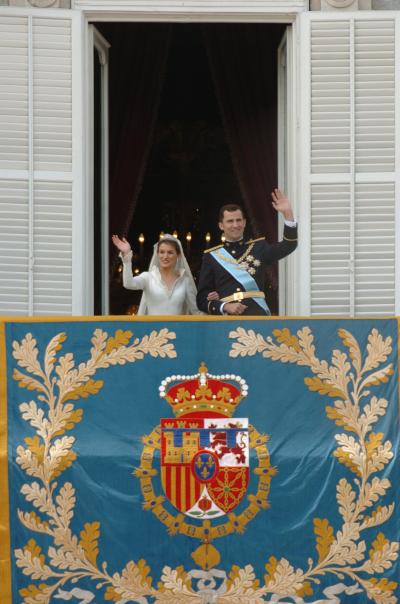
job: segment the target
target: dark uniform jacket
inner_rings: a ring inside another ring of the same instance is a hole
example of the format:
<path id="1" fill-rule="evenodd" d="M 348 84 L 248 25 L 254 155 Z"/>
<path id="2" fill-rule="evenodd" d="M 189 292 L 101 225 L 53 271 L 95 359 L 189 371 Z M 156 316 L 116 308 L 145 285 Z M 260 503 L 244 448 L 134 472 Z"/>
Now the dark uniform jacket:
<path id="1" fill-rule="evenodd" d="M 245 291 L 245 288 L 209 253 L 223 247 L 229 252 L 233 259 L 240 260 L 250 247 L 252 247 L 244 260 L 255 273 L 251 275 L 256 282 L 259 290 L 264 292 L 266 267 L 276 261 L 289 255 L 297 246 L 297 227 L 290 227 L 285 224 L 283 238 L 279 243 L 270 244 L 263 238 L 246 241 L 242 240 L 237 242 L 227 242 L 223 245 L 205 251 L 203 258 L 198 285 L 197 304 L 200 310 L 209 314 L 221 314 L 221 301 L 207 301 L 207 294 L 216 290 L 221 298 L 232 295 L 236 292 Z M 250 298 L 241 302 L 248 307 L 243 315 L 266 315 L 265 311 L 260 307 L 256 301 Z"/>

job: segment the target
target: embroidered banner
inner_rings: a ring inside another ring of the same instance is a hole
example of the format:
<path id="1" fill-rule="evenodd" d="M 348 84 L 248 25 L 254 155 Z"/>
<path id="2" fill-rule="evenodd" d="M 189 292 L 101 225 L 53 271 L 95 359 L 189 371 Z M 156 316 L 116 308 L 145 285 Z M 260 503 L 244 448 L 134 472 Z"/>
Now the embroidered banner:
<path id="1" fill-rule="evenodd" d="M 20 604 L 120 602 L 196 604 L 327 603 L 397 603 L 399 596 L 399 463 L 398 320 L 229 319 L 197 317 L 173 321 L 141 319 L 126 321 L 108 319 L 4 322 L 0 324 L 0 360 L 2 371 L 0 398 L 0 603 Z"/>

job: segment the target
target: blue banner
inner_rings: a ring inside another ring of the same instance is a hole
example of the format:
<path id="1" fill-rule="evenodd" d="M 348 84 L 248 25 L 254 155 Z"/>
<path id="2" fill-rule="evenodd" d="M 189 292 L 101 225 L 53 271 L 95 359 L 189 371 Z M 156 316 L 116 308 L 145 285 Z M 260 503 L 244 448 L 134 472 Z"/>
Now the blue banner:
<path id="1" fill-rule="evenodd" d="M 399 463 L 398 320 L 292 319 L 195 317 L 166 321 L 161 318 L 7 321 L 0 324 L 0 360 L 3 378 L 0 393 L 0 602 L 6 604 L 82 603 L 117 602 L 200 604 L 273 603 L 318 604 L 397 603 L 399 596 Z"/>

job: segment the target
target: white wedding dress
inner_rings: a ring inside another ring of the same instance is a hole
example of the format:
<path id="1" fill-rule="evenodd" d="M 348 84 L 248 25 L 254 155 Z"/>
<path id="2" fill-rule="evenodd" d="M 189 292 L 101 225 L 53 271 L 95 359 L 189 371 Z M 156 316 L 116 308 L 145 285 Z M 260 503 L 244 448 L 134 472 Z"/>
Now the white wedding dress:
<path id="1" fill-rule="evenodd" d="M 144 290 L 139 308 L 138 315 L 169 315 L 202 314 L 198 309 L 196 303 L 196 287 L 189 267 L 179 241 L 178 241 L 181 251 L 177 265 L 177 278 L 171 289 L 166 285 L 162 279 L 158 264 L 158 258 L 155 245 L 153 257 L 148 271 L 133 277 L 131 260 L 132 251 L 125 255 L 120 254 L 123 264 L 123 286 L 128 289 L 135 290 Z M 167 235 L 162 238 L 166 240 L 173 237 Z"/>

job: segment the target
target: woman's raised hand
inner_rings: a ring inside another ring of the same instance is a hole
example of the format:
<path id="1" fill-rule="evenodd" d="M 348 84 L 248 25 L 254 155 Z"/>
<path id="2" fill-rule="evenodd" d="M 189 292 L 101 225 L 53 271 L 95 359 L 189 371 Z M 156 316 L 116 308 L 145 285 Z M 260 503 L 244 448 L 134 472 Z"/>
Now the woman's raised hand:
<path id="1" fill-rule="evenodd" d="M 112 241 L 119 251 L 124 255 L 128 254 L 131 250 L 131 247 L 129 243 L 124 236 L 121 240 L 117 235 L 112 235 Z"/>

